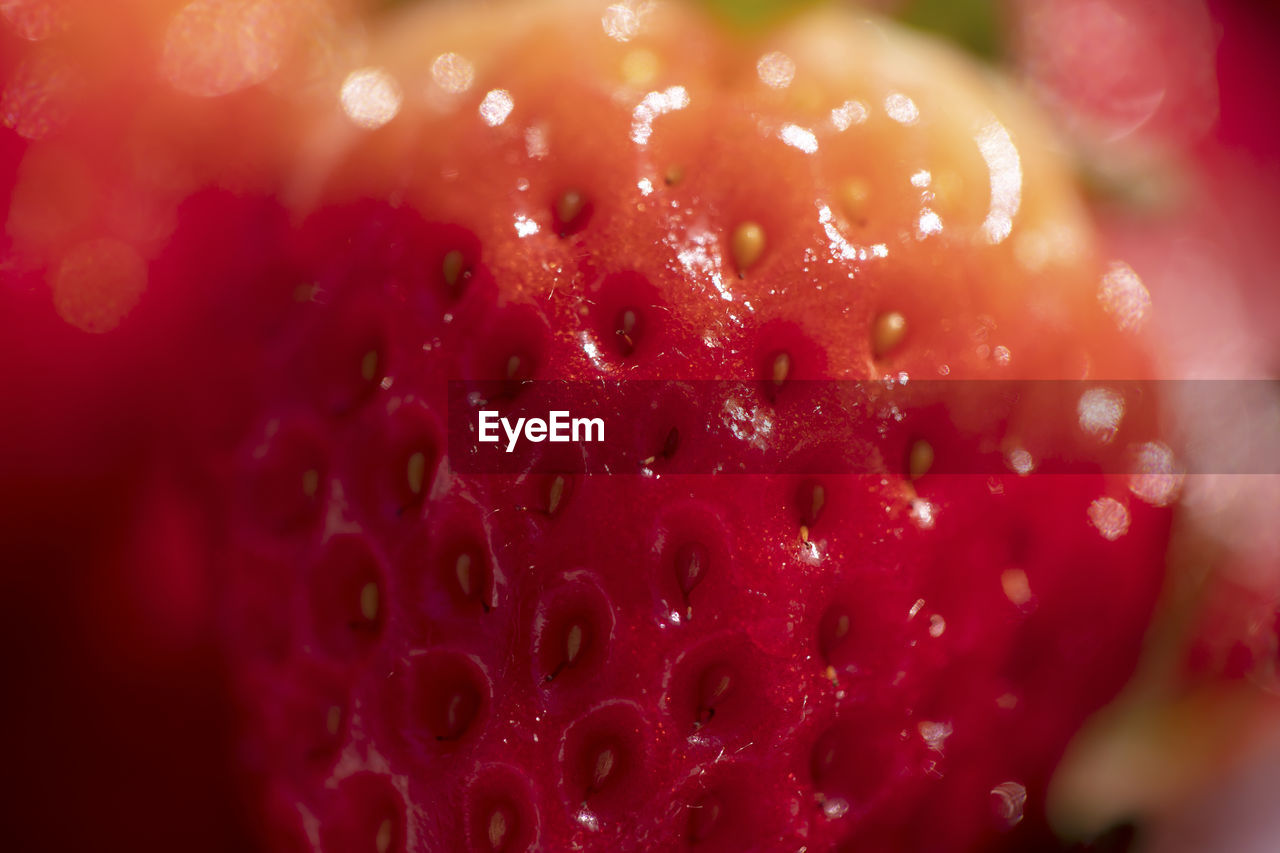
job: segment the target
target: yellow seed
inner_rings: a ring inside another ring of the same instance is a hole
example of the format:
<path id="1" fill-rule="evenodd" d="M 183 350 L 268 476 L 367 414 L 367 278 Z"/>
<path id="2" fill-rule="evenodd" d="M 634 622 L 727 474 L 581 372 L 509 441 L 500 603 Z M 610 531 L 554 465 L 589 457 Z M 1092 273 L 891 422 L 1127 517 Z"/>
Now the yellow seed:
<path id="1" fill-rule="evenodd" d="M 360 369 L 362 379 L 367 382 L 372 382 L 377 374 L 379 358 L 376 350 L 370 350 L 362 357 Z"/>
<path id="2" fill-rule="evenodd" d="M 444 256 L 442 264 L 442 270 L 445 281 L 450 287 L 456 285 L 462 275 L 464 260 L 461 250 L 451 250 Z"/>
<path id="3" fill-rule="evenodd" d="M 377 853 L 386 853 L 390 849 L 392 837 L 392 822 L 389 818 L 382 821 L 377 831 L 375 839 L 375 846 Z"/>
<path id="4" fill-rule="evenodd" d="M 1006 570 L 1002 573 L 1001 580 L 1002 589 L 1009 600 L 1015 605 L 1020 607 L 1026 604 L 1031 600 L 1032 594 L 1026 574 L 1023 570 L 1015 568 Z"/>
<path id="5" fill-rule="evenodd" d="M 837 619 L 834 633 L 836 641 L 842 639 L 848 635 L 851 626 L 850 617 L 846 614 L 841 614 Z"/>
<path id="6" fill-rule="evenodd" d="M 573 665 L 581 653 L 584 635 L 582 627 L 575 623 L 568 632 L 566 640 L 566 665 Z"/>
<path id="7" fill-rule="evenodd" d="M 854 222 L 861 224 L 866 220 L 870 187 L 864 179 L 854 178 L 844 183 L 839 190 L 839 202 L 846 217 Z"/>
<path id="8" fill-rule="evenodd" d="M 911 479 L 918 479 L 928 472 L 934 461 L 934 450 L 929 442 L 922 440 L 914 442 L 909 454 L 909 470 Z"/>
<path id="9" fill-rule="evenodd" d="M 360 611 L 363 618 L 367 621 L 372 622 L 377 618 L 379 610 L 379 592 L 377 584 L 373 582 L 368 582 L 362 588 L 360 594 Z"/>
<path id="10" fill-rule="evenodd" d="M 813 484 L 811 494 L 811 501 L 809 509 L 808 519 L 809 523 L 816 523 L 822 512 L 825 502 L 825 489 L 822 485 Z"/>
<path id="11" fill-rule="evenodd" d="M 625 336 L 629 336 L 634 333 L 638 320 L 636 313 L 632 309 L 627 309 L 622 313 L 619 332 Z"/>
<path id="12" fill-rule="evenodd" d="M 426 457 L 423 452 L 419 451 L 414 453 L 408 458 L 407 471 L 408 484 L 412 494 L 417 495 L 421 494 L 424 483 L 426 464 Z"/>
<path id="13" fill-rule="evenodd" d="M 809 528 L 805 525 L 800 525 L 800 538 L 803 543 L 807 544 L 809 541 Z"/>
<path id="14" fill-rule="evenodd" d="M 881 315 L 875 320 L 872 333 L 872 350 L 875 358 L 882 358 L 900 344 L 906 333 L 906 321 L 904 316 L 896 311 L 890 311 Z"/>
<path id="15" fill-rule="evenodd" d="M 638 323 L 638 318 L 636 312 L 631 309 L 625 309 L 619 319 L 619 327 L 616 331 L 624 343 L 628 353 L 635 348 L 635 334 Z"/>
<path id="16" fill-rule="evenodd" d="M 772 366 L 772 380 L 774 385 L 779 388 L 784 384 L 788 377 L 791 366 L 790 355 L 784 352 L 775 356 Z"/>
<path id="17" fill-rule="evenodd" d="M 755 264 L 763 254 L 765 246 L 765 237 L 763 229 L 758 223 L 749 221 L 739 224 L 733 231 L 731 238 L 731 252 L 733 260 L 740 276 L 745 274 L 746 270 Z"/>
<path id="18" fill-rule="evenodd" d="M 302 492 L 307 498 L 311 498 L 315 497 L 318 491 L 319 483 L 319 471 L 315 469 L 307 469 L 302 476 Z"/>
<path id="19" fill-rule="evenodd" d="M 596 759 L 592 782 L 591 790 L 599 790 L 604 784 L 612 773 L 616 762 L 616 756 L 612 748 L 606 747 L 599 752 Z"/>
<path id="20" fill-rule="evenodd" d="M 515 379 L 520 373 L 522 365 L 522 358 L 518 355 L 513 355 L 509 357 L 506 368 L 506 378 L 509 380 Z"/>
<path id="21" fill-rule="evenodd" d="M 556 214 L 562 224 L 568 224 L 578 217 L 585 204 L 585 200 L 579 191 L 569 190 L 562 194 L 556 203 Z"/>
<path id="22" fill-rule="evenodd" d="M 331 736 L 337 734 L 339 730 L 341 721 L 342 711 L 341 706 L 333 705 L 328 710 L 326 717 L 326 730 Z"/>
<path id="23" fill-rule="evenodd" d="M 717 679 L 710 685 L 710 689 L 706 691 L 705 701 L 708 705 L 725 697 L 732 685 L 732 677 L 727 673 L 721 673 Z"/>
<path id="24" fill-rule="evenodd" d="M 565 477 L 561 475 L 557 475 L 552 482 L 548 494 L 548 505 L 547 510 L 548 514 L 553 514 L 557 511 L 564 496 L 566 485 Z"/>
<path id="25" fill-rule="evenodd" d="M 450 697 L 446 713 L 446 726 L 449 732 L 460 732 L 464 727 L 464 705 L 466 701 L 466 697 L 460 693 L 456 692 Z"/>
<path id="26" fill-rule="evenodd" d="M 683 180 L 684 174 L 684 167 L 678 164 L 673 164 L 667 168 L 664 174 L 664 182 L 669 186 L 674 186 L 678 184 Z"/>
<path id="27" fill-rule="evenodd" d="M 472 595 L 472 580 L 471 569 L 472 561 L 470 555 L 465 553 L 458 556 L 455 566 L 455 573 L 464 596 L 469 597 Z"/>
<path id="28" fill-rule="evenodd" d="M 657 77 L 660 70 L 660 62 L 657 56 L 651 51 L 644 49 L 636 49 L 627 53 L 623 58 L 621 68 L 623 78 L 628 84 L 636 86 L 644 86 L 653 82 Z"/>
<path id="29" fill-rule="evenodd" d="M 488 838 L 491 849 L 497 851 L 502 849 L 508 832 L 507 819 L 502 810 L 495 810 L 490 817 L 488 825 Z"/>

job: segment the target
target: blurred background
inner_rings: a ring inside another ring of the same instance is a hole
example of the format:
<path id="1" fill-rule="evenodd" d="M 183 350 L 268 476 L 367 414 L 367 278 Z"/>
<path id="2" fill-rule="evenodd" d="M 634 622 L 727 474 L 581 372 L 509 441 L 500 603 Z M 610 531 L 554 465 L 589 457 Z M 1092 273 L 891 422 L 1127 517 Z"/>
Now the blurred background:
<path id="1" fill-rule="evenodd" d="M 250 850 L 252 836 L 235 791 L 228 702 L 217 652 L 202 627 L 210 617 L 198 574 L 140 569 L 182 561 L 190 519 L 168 518 L 173 538 L 147 547 L 173 550 L 134 561 L 133 507 L 166 503 L 129 475 L 140 452 L 123 422 L 95 425 L 77 446 L 57 449 L 61 463 L 51 475 L 46 456 L 21 451 L 44 446 L 22 417 L 32 405 L 74 423 L 77 403 L 42 394 L 44 371 L 24 360 L 20 335 L 0 336 L 0 486 L 9 493 L 0 522 L 0 659 L 9 780 L 0 799 L 0 847 L 11 850 L 114 849 Z M 870 0 L 865 6 L 947 40 L 1013 77 L 1053 118 L 1085 184 L 1111 257 L 1129 264 L 1153 297 L 1152 334 L 1164 378 L 1277 378 L 1280 367 L 1280 138 L 1280 6 L 1262 0 Z M 1199 475 L 1186 479 L 1165 597 L 1144 662 L 1130 689 L 1082 734 L 1058 775 L 1051 808 L 1066 848 L 1236 852 L 1280 850 L 1280 692 L 1276 671 L 1280 610 L 1280 477 Z M 106 14 L 103 0 L 0 0 L 0 211 L 31 204 L 14 193 L 25 148 L 55 121 L 60 78 L 41 73 L 46 49 L 149 37 L 155 28 L 140 10 L 165 4 L 119 2 L 120 14 Z M 1190 401 L 1172 402 L 1188 443 L 1269 424 L 1280 432 L 1280 400 L 1255 412 L 1204 412 Z M 13 240 L 27 225 L 11 216 L 0 239 L 0 311 L 16 317 L 32 288 L 31 271 L 12 255 Z M 335 31 L 352 31 L 413 1 L 333 0 L 325 12 Z M 779 0 L 699 0 L 737 27 L 759 26 L 787 9 Z M 122 449 L 108 457 L 94 452 L 97 440 Z"/>

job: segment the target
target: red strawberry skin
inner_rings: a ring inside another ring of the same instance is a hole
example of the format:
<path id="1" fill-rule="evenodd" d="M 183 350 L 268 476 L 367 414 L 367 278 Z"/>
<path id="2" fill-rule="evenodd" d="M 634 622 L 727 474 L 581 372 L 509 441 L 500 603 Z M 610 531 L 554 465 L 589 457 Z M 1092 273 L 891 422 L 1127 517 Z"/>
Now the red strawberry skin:
<path id="1" fill-rule="evenodd" d="M 171 832 L 218 850 L 251 842 L 272 850 L 900 850 L 1043 849 L 1047 779 L 1070 736 L 1129 676 L 1160 581 L 1170 511 L 1132 497 L 1122 476 L 906 476 L 898 460 L 867 476 L 485 476 L 457 474 L 446 453 L 445 380 L 519 375 L 550 379 L 761 378 L 787 354 L 786 379 L 1142 377 L 1143 359 L 1097 298 L 1100 270 L 1073 192 L 1033 126 L 949 58 L 826 12 L 756 44 L 729 38 L 682 6 L 655 13 L 636 43 L 608 38 L 597 7 L 566 3 L 513 42 L 436 10 L 400 24 L 367 58 L 408 82 L 448 50 L 471 56 L 475 83 L 437 103 L 408 100 L 383 129 L 354 131 L 333 107 L 288 101 L 305 133 L 253 131 L 230 176 L 189 139 L 208 189 L 172 193 L 173 231 L 158 245 L 132 244 L 146 261 L 145 294 L 105 335 L 80 332 L 87 315 L 48 299 L 40 274 L 63 268 L 82 235 L 19 234 L 12 253 L 33 271 L 9 287 L 7 398 L 48 405 L 11 427 L 27 453 L 4 456 L 5 473 L 35 496 L 12 528 L 45 563 L 103 582 L 107 591 L 69 581 L 81 624 L 101 627 L 102 656 L 154 687 L 175 675 L 209 698 L 182 707 L 232 705 L 218 739 L 149 732 L 217 791 L 233 778 L 242 791 L 212 833 L 180 810 L 121 835 L 147 842 Z M 109 754 L 93 736 L 62 754 L 86 757 L 76 782 L 108 789 Z M 1016 139 L 1021 197 L 1015 212 L 991 188 Z M 748 262 L 732 236 L 747 221 L 763 228 L 765 250 Z M 638 48 L 658 58 L 656 79 L 618 79 Z M 810 59 L 831 43 L 859 46 L 872 58 L 826 64 Z M 239 115 L 266 115 L 281 95 L 233 94 Z M 895 310 L 907 319 L 907 335 L 882 345 L 879 318 Z M 227 134 L 229 107 L 200 104 L 194 119 Z M 43 539 L 62 523 L 85 536 L 50 556 Z M 79 153 L 92 147 L 88 120 L 55 141 Z M 936 73 L 925 81 L 891 69 L 894 50 Z M 872 115 L 848 137 L 838 123 L 856 99 Z M 773 54 L 794 56 L 791 86 L 776 83 Z M 752 404 L 793 427 L 799 415 L 764 398 Z M 500 123 L 482 105 L 499 90 L 513 103 Z M 618 347 L 619 314 L 639 315 L 626 346 Z M 102 816 L 111 800 L 84 793 L 73 800 Z M 13 146 L 22 165 L 49 140 Z M 1058 257 L 1045 234 L 1066 235 L 1071 250 Z M 220 730 L 192 710 L 192 729 Z M 98 612 L 117 595 L 123 617 Z M 848 444 L 879 440 L 849 428 Z M 106 712 L 107 733 L 129 727 Z M 1123 514 L 1123 531 L 1096 507 Z M 848 198 L 855 177 L 868 197 Z"/>

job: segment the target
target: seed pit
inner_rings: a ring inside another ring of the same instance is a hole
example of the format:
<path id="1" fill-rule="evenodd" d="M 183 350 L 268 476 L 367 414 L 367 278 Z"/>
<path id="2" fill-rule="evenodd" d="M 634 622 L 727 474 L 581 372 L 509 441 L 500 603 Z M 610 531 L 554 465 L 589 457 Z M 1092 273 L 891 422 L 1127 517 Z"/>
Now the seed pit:
<path id="1" fill-rule="evenodd" d="M 810 753 L 810 771 L 816 790 L 826 800 L 841 800 L 850 805 L 863 803 L 880 791 L 896 763 L 900 761 L 906 766 L 907 755 L 895 755 L 895 750 L 913 747 L 911 741 L 906 747 L 896 735 L 904 726 L 872 712 L 860 713 L 855 712 L 839 719 L 819 736 Z"/>
<path id="2" fill-rule="evenodd" d="M 678 428 L 673 426 L 668 432 L 662 447 L 661 454 L 664 459 L 669 460 L 674 457 L 679 447 L 680 441 L 680 436 Z"/>
<path id="3" fill-rule="evenodd" d="M 435 478 L 440 456 L 433 426 L 428 416 L 414 407 L 405 406 L 396 414 L 384 436 L 372 450 L 375 455 L 371 463 L 380 473 L 384 514 L 390 518 L 406 517 L 424 502 Z"/>
<path id="4" fill-rule="evenodd" d="M 759 650 L 744 636 L 737 634 L 721 634 L 704 641 L 675 660 L 666 684 L 664 702 L 680 727 L 692 737 L 735 741 L 750 738 L 757 728 L 767 723 L 774 713 L 772 703 L 767 700 L 761 674 L 767 670 L 767 664 Z"/>
<path id="5" fill-rule="evenodd" d="M 480 265 L 480 242 L 475 234 L 460 226 L 448 224 L 430 224 L 420 239 L 406 242 L 421 254 L 423 266 L 422 277 L 424 281 L 435 282 L 434 293 L 423 294 L 434 298 L 431 304 L 438 310 L 443 306 L 438 294 L 443 294 L 443 303 L 458 302 L 473 288 L 474 279 L 483 271 Z"/>
<path id="6" fill-rule="evenodd" d="M 629 356 L 634 352 L 637 341 L 640 335 L 640 322 L 638 312 L 633 308 L 624 308 L 620 313 L 616 322 L 617 327 L 616 332 L 619 338 L 622 356 Z"/>
<path id="7" fill-rule="evenodd" d="M 518 396 L 524 384 L 536 378 L 546 362 L 549 332 L 545 317 L 532 305 L 521 305 L 505 309 L 476 345 L 471 354 L 472 367 L 468 374 L 483 383 L 486 395 L 498 399 L 510 400 Z"/>
<path id="8" fill-rule="evenodd" d="M 580 683 L 589 678 L 605 663 L 614 626 L 614 614 L 602 591 L 592 583 L 582 580 L 569 583 L 552 592 L 539 608 L 534 620 L 534 655 L 537 674 L 542 683 L 553 689 Z"/>
<path id="9" fill-rule="evenodd" d="M 634 360 L 661 350 L 663 342 L 651 340 L 656 332 L 655 321 L 662 305 L 658 292 L 642 274 L 632 271 L 609 274 L 601 283 L 598 293 L 594 294 L 593 324 L 603 352 L 612 353 L 619 359 Z"/>
<path id="10" fill-rule="evenodd" d="M 463 253 L 455 249 L 447 252 L 442 259 L 441 268 L 443 278 L 451 293 L 456 293 L 469 275 Z"/>
<path id="11" fill-rule="evenodd" d="M 370 853 L 399 853 L 406 848 L 404 803 L 388 777 L 370 772 L 361 772 L 346 778 L 334 793 L 335 801 L 321 827 L 322 848 L 326 850 L 366 851 Z"/>
<path id="12" fill-rule="evenodd" d="M 783 398 L 790 400 L 807 395 L 805 381 L 825 376 L 827 357 L 825 349 L 817 344 L 800 325 L 789 321 L 775 320 L 763 325 L 757 332 L 754 346 L 755 360 L 753 367 L 765 398 L 776 404 Z"/>
<path id="13" fill-rule="evenodd" d="M 756 847 L 760 838 L 768 836 L 768 827 L 778 821 L 778 806 L 762 795 L 752 781 L 755 775 L 749 767 L 733 760 L 712 762 L 680 798 L 683 802 L 684 834 L 687 848 L 703 853 L 736 853 Z"/>
<path id="14" fill-rule="evenodd" d="M 593 205 L 584 193 L 576 189 L 569 189 L 559 195 L 553 207 L 553 216 L 557 233 L 563 237 L 579 232 L 586 226 L 591 217 L 593 210 Z"/>
<path id="15" fill-rule="evenodd" d="M 306 377 L 325 412 L 339 416 L 351 413 L 372 397 L 389 373 L 389 349 L 386 335 L 374 307 L 345 301 L 325 308 L 328 315 L 318 328 L 313 329 L 299 365 L 300 375 Z"/>
<path id="16" fill-rule="evenodd" d="M 344 679 L 330 667 L 305 665 L 294 670 L 289 680 L 273 679 L 257 688 L 264 692 L 264 700 L 254 712 L 263 741 L 263 747 L 285 766 L 306 768 L 308 772 L 323 770 L 335 761 L 345 741 L 348 722 L 348 689 Z"/>
<path id="17" fill-rule="evenodd" d="M 598 706 L 568 727 L 561 750 L 566 796 L 571 805 L 588 804 L 596 813 L 609 814 L 623 813 L 633 807 L 634 793 L 645 784 L 648 769 L 647 724 L 637 706 L 630 702 L 614 701 Z"/>
<path id="18" fill-rule="evenodd" d="M 731 235 L 730 244 L 730 253 L 739 277 L 745 276 L 746 272 L 759 261 L 765 251 L 766 243 L 764 229 L 759 223 L 752 221 L 742 223 L 735 227 Z"/>
<path id="19" fill-rule="evenodd" d="M 463 542 L 446 551 L 442 563 L 445 586 L 453 591 L 455 600 L 462 606 L 473 607 L 477 605 L 487 614 L 493 606 L 493 575 L 484 551 L 470 542 Z"/>
<path id="20" fill-rule="evenodd" d="M 771 379 L 772 383 L 776 389 L 780 389 L 787 380 L 791 370 L 791 358 L 789 354 L 785 352 L 779 352 L 773 356 L 771 366 Z"/>
<path id="21" fill-rule="evenodd" d="M 487 765 L 468 786 L 463 803 L 463 816 L 468 850 L 472 853 L 523 853 L 537 847 L 539 823 L 530 780 L 526 773 L 506 765 Z"/>
<path id="22" fill-rule="evenodd" d="M 838 666 L 844 663 L 848 655 L 845 649 L 853 624 L 853 614 L 841 604 L 835 604 L 827 608 L 820 622 L 819 633 L 819 648 L 823 658 L 829 665 Z"/>
<path id="23" fill-rule="evenodd" d="M 689 542 L 676 549 L 674 566 L 677 580 L 686 605 L 691 608 L 690 596 L 702 581 L 709 566 L 710 556 L 708 549 L 699 542 Z"/>
<path id="24" fill-rule="evenodd" d="M 918 479 L 928 473 L 934 463 L 935 455 L 933 447 L 928 441 L 919 440 L 913 443 L 909 452 L 908 465 L 909 476 L 913 480 Z"/>
<path id="25" fill-rule="evenodd" d="M 907 327 L 905 316 L 896 310 L 880 314 L 873 323 L 871 339 L 873 357 L 878 360 L 883 358 L 900 345 L 906 335 Z"/>
<path id="26" fill-rule="evenodd" d="M 692 844 L 699 844 L 714 836 L 718 828 L 723 811 L 723 804 L 720 798 L 713 792 L 705 795 L 697 802 L 689 806 L 688 838 Z"/>
<path id="27" fill-rule="evenodd" d="M 655 616 L 664 623 L 680 624 L 697 619 L 701 609 L 728 605 L 736 596 L 733 580 L 727 529 L 718 511 L 698 501 L 680 501 L 665 508 L 652 534 L 653 547 L 651 569 L 657 609 Z"/>
<path id="28" fill-rule="evenodd" d="M 311 431 L 296 424 L 282 426 L 274 421 L 268 428 L 266 438 L 250 452 L 249 503 L 255 518 L 266 528 L 278 533 L 294 532 L 313 524 L 318 517 L 324 495 L 323 488 L 327 472 L 327 459 L 320 442 Z"/>
<path id="29" fill-rule="evenodd" d="M 717 708 L 732 697 L 738 681 L 738 673 L 727 663 L 714 663 L 706 668 L 699 679 L 697 694 L 698 700 L 696 711 L 696 719 L 700 725 L 705 725 L 714 718 Z"/>
<path id="30" fill-rule="evenodd" d="M 799 484 L 796 492 L 795 503 L 802 532 L 802 538 L 807 540 L 808 536 L 822 516 L 827 504 L 827 489 L 820 483 L 813 480 L 806 480 Z"/>
<path id="31" fill-rule="evenodd" d="M 341 657 L 363 654 L 376 643 L 385 621 L 385 598 L 382 579 L 384 575 L 377 560 L 363 539 L 354 535 L 343 535 L 333 539 L 310 573 L 310 599 L 313 628 L 320 645 L 330 654 Z"/>
<path id="32" fill-rule="evenodd" d="M 477 662 L 471 656 L 449 651 L 436 651 L 416 659 L 413 664 L 414 718 L 424 725 L 429 739 L 443 743 L 459 741 L 480 728 L 480 722 L 487 708 L 491 691 L 489 680 Z"/>

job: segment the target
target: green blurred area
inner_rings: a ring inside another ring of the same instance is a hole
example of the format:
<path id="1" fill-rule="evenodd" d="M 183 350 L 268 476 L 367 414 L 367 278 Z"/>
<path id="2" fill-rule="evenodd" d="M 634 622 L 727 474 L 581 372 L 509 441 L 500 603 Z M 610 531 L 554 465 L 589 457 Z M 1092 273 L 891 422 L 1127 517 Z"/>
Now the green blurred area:
<path id="1" fill-rule="evenodd" d="M 911 27 L 940 36 L 985 59 L 998 60 L 1004 56 L 1004 23 L 1001 16 L 999 0 L 905 0 L 889 5 L 888 12 L 894 17 Z M 843 2 L 841 0 L 697 0 L 732 26 L 745 30 L 759 30 L 767 28 L 808 7 L 824 2 Z M 859 5 L 851 0 L 842 0 L 846 5 Z"/>
<path id="2" fill-rule="evenodd" d="M 918 29 L 934 33 L 953 41 L 973 53 L 988 60 L 998 60 L 1004 56 L 1004 23 L 1001 17 L 998 0 L 910 0 L 895 15 L 903 22 Z"/>
<path id="3" fill-rule="evenodd" d="M 738 29 L 747 30 L 762 30 L 806 8 L 816 5 L 825 0 L 698 0 L 704 5 L 711 9 L 712 13 Z"/>
<path id="4" fill-rule="evenodd" d="M 891 16 L 914 28 L 938 35 L 985 59 L 996 60 L 1003 56 L 1004 39 L 1003 24 L 1000 14 L 1001 0 L 901 0 L 897 2 L 871 4 L 873 9 L 882 10 L 886 7 Z M 769 28 L 810 7 L 824 3 L 836 3 L 852 6 L 863 5 L 854 0 L 692 0 L 705 7 L 731 27 L 747 32 L 758 32 Z M 425 2 L 446 2 L 446 0 L 373 0 L 380 8 L 387 9 Z"/>

